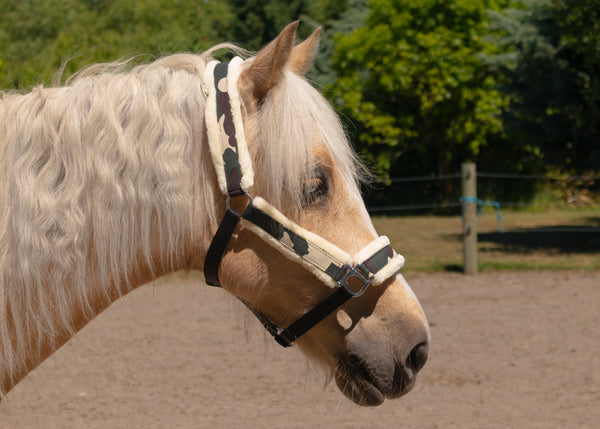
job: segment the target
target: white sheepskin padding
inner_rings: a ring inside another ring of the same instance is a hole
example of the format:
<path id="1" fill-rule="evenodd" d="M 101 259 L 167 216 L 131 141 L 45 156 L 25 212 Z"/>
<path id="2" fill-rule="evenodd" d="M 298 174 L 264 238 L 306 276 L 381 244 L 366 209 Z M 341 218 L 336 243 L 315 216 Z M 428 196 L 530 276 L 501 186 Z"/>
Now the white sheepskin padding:
<path id="1" fill-rule="evenodd" d="M 372 284 L 376 286 L 382 283 L 397 273 L 401 269 L 404 264 L 405 260 L 403 256 L 398 254 L 394 250 L 394 255 L 382 269 L 373 276 Z M 365 261 L 381 249 L 391 244 L 389 240 L 386 236 L 380 236 L 367 245 L 356 254 L 354 258 L 354 263 L 359 264 Z"/>
<path id="2" fill-rule="evenodd" d="M 378 251 L 384 247 L 389 245 L 390 243 L 389 239 L 385 236 L 380 236 L 374 240 L 358 252 L 354 257 L 354 264 L 363 262 L 373 255 Z"/>
<path id="3" fill-rule="evenodd" d="M 279 250 L 289 259 L 301 264 L 331 288 L 339 286 L 325 271 L 332 262 L 338 266 L 347 265 L 360 264 L 372 256 L 378 251 L 390 244 L 389 238 L 383 236 L 379 237 L 360 250 L 352 260 L 348 253 L 321 237 L 301 227 L 289 219 L 261 197 L 256 197 L 253 202 L 254 206 L 266 214 L 290 231 L 307 241 L 309 245 L 309 255 L 301 256 L 292 249 L 293 243 L 284 236 L 281 241 L 274 238 L 267 232 L 247 219 L 242 218 L 241 222 L 243 226 L 251 231 L 275 248 Z M 393 251 L 393 257 L 388 260 L 386 265 L 375 274 L 372 279 L 372 285 L 379 285 L 391 277 L 396 275 L 404 264 L 404 257 Z"/>
<path id="4" fill-rule="evenodd" d="M 205 122 L 206 126 L 210 152 L 218 181 L 219 188 L 223 194 L 227 195 L 227 184 L 225 175 L 224 162 L 222 155 L 222 149 L 220 141 L 220 129 L 217 121 L 216 98 L 216 90 L 214 82 L 214 70 L 219 61 L 211 61 L 206 65 L 203 80 L 204 86 L 208 93 L 205 108 Z"/>
<path id="5" fill-rule="evenodd" d="M 393 258 L 389 260 L 387 265 L 374 275 L 372 282 L 373 285 L 376 286 L 381 284 L 391 277 L 396 275 L 404 265 L 405 259 L 402 255 L 395 253 Z"/>
<path id="6" fill-rule="evenodd" d="M 351 263 L 351 258 L 349 254 L 321 237 L 299 226 L 285 216 L 266 201 L 260 197 L 256 197 L 253 202 L 254 206 L 262 211 L 278 222 L 285 228 L 307 241 L 309 245 L 309 255 L 302 257 L 295 252 L 284 242 L 275 239 L 271 235 L 249 221 L 242 218 L 242 225 L 250 230 L 271 245 L 282 252 L 287 257 L 292 260 L 301 264 L 315 275 L 330 287 L 338 287 L 337 283 L 325 271 L 332 262 L 339 266 Z"/>
<path id="7" fill-rule="evenodd" d="M 292 251 L 259 227 L 244 219 L 240 220 L 244 227 L 251 231 L 264 241 L 272 246 L 279 251 L 290 260 L 299 264 L 312 273 L 327 286 L 331 288 L 335 288 L 339 286 L 334 279 L 319 268 Z"/>
<path id="8" fill-rule="evenodd" d="M 246 142 L 243 121 L 241 106 L 242 104 L 238 89 L 238 83 L 239 77 L 243 69 L 244 60 L 239 57 L 234 57 L 230 62 L 228 72 L 228 89 L 235 128 L 238 152 L 239 162 L 242 174 L 241 183 L 241 187 L 247 192 L 254 184 L 253 179 L 254 175 L 251 160 Z"/>
<path id="9" fill-rule="evenodd" d="M 292 221 L 280 212 L 273 206 L 266 201 L 261 197 L 256 197 L 253 201 L 254 206 L 266 213 L 283 226 L 305 239 L 314 245 L 320 248 L 337 260 L 343 264 L 349 264 L 353 261 L 348 253 L 321 237 L 303 228 Z"/>

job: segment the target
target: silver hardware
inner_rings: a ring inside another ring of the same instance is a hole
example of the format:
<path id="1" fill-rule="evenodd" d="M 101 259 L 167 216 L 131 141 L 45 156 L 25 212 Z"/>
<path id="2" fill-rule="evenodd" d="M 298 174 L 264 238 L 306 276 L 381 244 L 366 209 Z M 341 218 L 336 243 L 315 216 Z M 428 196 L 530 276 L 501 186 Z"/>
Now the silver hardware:
<path id="1" fill-rule="evenodd" d="M 359 269 L 359 264 L 354 267 L 346 264 L 345 266 L 347 270 L 342 279 L 337 283 L 342 287 L 351 295 L 354 297 L 357 297 L 363 294 L 372 280 L 372 277 L 366 277 Z M 358 279 L 360 287 L 352 287 L 348 284 L 348 280 L 354 279 L 354 278 Z"/>
<path id="2" fill-rule="evenodd" d="M 227 194 L 226 201 L 226 208 L 232 212 L 239 217 L 241 217 L 241 214 L 240 214 L 232 208 L 231 209 L 230 201 L 231 197 Z M 242 190 L 244 195 L 248 198 L 249 202 L 248 205 L 251 206 L 253 202 L 253 200 L 251 196 L 244 190 Z M 237 195 L 236 197 L 233 198 L 237 198 Z M 241 196 L 243 195 L 238 195 Z"/>

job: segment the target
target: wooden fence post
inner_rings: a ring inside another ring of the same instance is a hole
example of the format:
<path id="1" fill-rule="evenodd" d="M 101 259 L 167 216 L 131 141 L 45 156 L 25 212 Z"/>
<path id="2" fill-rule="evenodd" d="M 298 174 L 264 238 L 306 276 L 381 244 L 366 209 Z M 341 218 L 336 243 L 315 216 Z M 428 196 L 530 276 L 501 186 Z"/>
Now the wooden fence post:
<path id="1" fill-rule="evenodd" d="M 471 275 L 477 274 L 478 270 L 477 249 L 477 200 L 476 177 L 476 165 L 473 163 L 463 163 L 461 167 L 462 187 L 463 231 L 464 267 L 464 274 Z"/>

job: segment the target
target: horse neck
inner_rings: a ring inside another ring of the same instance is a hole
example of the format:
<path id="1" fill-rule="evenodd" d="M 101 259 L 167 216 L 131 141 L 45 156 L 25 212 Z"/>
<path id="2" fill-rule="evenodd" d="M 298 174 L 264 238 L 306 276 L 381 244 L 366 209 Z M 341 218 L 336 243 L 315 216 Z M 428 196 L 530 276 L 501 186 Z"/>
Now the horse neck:
<path id="1" fill-rule="evenodd" d="M 13 97 L 15 104 L 0 106 L 4 114 L 0 128 L 3 132 L 1 196 L 4 202 L 0 212 L 0 389 L 6 391 L 115 300 L 136 287 L 166 273 L 190 266 L 190 261 L 206 241 L 205 232 L 214 218 L 212 186 L 202 186 L 215 180 L 202 163 L 209 155 L 203 147 L 203 100 L 200 87 L 188 72 L 175 77 L 188 83 L 186 90 L 165 77 L 149 77 L 150 83 L 138 80 L 121 84 L 109 77 L 90 78 L 65 89 L 37 90 L 26 96 Z M 125 91 L 114 95 L 108 92 L 121 87 Z M 30 115 L 26 121 L 21 118 L 26 112 Z"/>

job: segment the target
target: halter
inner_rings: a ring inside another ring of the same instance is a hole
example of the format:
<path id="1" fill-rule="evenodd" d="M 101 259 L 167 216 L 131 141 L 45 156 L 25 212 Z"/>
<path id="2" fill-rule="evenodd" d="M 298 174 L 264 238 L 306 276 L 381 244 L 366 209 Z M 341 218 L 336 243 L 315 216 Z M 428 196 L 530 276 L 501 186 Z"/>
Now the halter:
<path id="1" fill-rule="evenodd" d="M 251 231 L 288 257 L 306 268 L 333 290 L 330 295 L 286 328 L 279 327 L 247 302 L 244 302 L 278 343 L 285 347 L 291 346 L 293 342 L 350 299 L 362 295 L 370 284 L 378 285 L 397 273 L 404 263 L 404 258 L 393 250 L 387 237 L 380 236 L 361 250 L 352 258 L 349 254 L 328 241 L 296 224 L 259 196 L 252 198 L 247 190 L 253 186 L 253 170 L 245 139 L 237 82 L 241 71 L 243 60 L 237 56 L 228 63 L 210 62 L 205 68 L 204 85 L 208 92 L 205 115 L 211 157 L 217 174 L 219 189 L 227 198 L 227 209 L 208 250 L 204 266 L 205 282 L 213 286 L 220 286 L 218 271 L 221 259 L 238 223 Z M 230 198 L 245 196 L 249 204 L 241 214 L 230 208 Z"/>

